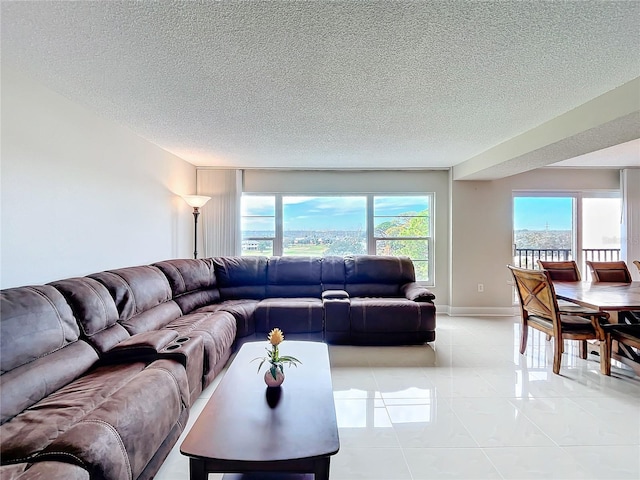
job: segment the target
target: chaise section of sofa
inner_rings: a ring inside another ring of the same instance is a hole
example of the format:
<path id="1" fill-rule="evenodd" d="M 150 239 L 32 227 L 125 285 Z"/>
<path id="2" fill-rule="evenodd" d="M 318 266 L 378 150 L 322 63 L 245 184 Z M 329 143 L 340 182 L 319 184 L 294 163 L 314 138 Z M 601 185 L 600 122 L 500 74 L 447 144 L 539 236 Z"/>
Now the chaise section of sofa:
<path id="1" fill-rule="evenodd" d="M 416 283 L 413 262 L 407 257 L 381 256 L 362 256 L 348 256 L 344 259 L 345 269 L 345 289 L 350 299 L 349 317 L 350 321 L 350 342 L 360 344 L 379 344 L 383 345 L 406 344 L 419 344 L 435 340 L 435 307 L 433 303 L 434 295 L 426 288 Z"/>

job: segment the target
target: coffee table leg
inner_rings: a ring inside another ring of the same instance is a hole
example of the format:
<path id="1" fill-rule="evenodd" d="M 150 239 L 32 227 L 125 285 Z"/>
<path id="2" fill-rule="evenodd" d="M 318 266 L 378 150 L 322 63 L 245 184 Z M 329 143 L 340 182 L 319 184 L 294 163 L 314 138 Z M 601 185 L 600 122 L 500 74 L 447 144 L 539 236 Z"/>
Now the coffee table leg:
<path id="1" fill-rule="evenodd" d="M 189 469 L 190 473 L 190 480 L 207 480 L 207 475 L 204 461 L 192 458 L 190 458 L 190 465 Z"/>
<path id="2" fill-rule="evenodd" d="M 315 467 L 314 476 L 315 480 L 329 480 L 330 462 L 330 457 L 324 457 L 326 458 L 319 459 L 315 461 Z"/>

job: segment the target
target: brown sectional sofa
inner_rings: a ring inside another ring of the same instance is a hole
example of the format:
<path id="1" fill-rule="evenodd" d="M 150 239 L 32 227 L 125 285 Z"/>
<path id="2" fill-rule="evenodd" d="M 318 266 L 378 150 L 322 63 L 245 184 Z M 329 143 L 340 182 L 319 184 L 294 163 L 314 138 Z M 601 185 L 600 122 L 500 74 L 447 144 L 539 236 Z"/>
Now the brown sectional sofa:
<path id="1" fill-rule="evenodd" d="M 412 263 L 408 258 L 365 256 L 344 257 L 222 257 L 197 260 L 169 260 L 150 265 L 125 268 L 40 285 L 5 289 L 0 294 L 1 329 L 0 476 L 3 480 L 52 479 L 151 479 L 185 427 L 190 405 L 222 370 L 233 351 L 242 341 L 264 340 L 269 330 L 279 326 L 289 338 L 301 338 L 338 343 L 375 344 L 424 343 L 435 339 L 435 309 L 431 292 L 416 283 Z"/>

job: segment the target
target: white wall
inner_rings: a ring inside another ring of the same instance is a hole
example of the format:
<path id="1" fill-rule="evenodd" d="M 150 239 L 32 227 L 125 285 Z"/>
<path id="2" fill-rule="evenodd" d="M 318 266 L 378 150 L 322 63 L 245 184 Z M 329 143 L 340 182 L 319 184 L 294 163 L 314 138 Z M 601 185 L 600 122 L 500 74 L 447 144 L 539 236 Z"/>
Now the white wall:
<path id="1" fill-rule="evenodd" d="M 191 210 L 177 194 L 195 193 L 196 184 L 195 167 L 139 137 L 128 130 L 106 120 L 3 65 L 2 71 L 1 184 L 1 287 L 36 284 L 113 268 L 143 264 L 170 258 L 191 256 L 193 248 L 193 220 Z"/>
<path id="2" fill-rule="evenodd" d="M 577 191 L 584 190 L 619 190 L 619 170 L 610 170 L 540 169 L 493 181 L 452 181 L 452 223 L 451 292 L 451 313 L 456 314 L 474 313 L 501 314 L 511 313 L 513 300 L 512 287 L 508 284 L 512 279 L 506 265 L 512 263 L 512 191 L 517 190 Z M 484 293 L 478 293 L 477 283 L 484 283 Z"/>
<path id="3" fill-rule="evenodd" d="M 244 184 L 243 191 L 258 193 L 307 193 L 311 194 L 334 193 L 392 193 L 401 192 L 409 194 L 414 193 L 435 192 L 435 212 L 434 241 L 435 255 L 434 276 L 435 286 L 430 288 L 436 296 L 436 305 L 446 305 L 450 302 L 448 297 L 449 273 L 449 171 L 428 171 L 417 170 L 407 171 L 289 171 L 267 170 L 245 170 L 244 175 Z"/>

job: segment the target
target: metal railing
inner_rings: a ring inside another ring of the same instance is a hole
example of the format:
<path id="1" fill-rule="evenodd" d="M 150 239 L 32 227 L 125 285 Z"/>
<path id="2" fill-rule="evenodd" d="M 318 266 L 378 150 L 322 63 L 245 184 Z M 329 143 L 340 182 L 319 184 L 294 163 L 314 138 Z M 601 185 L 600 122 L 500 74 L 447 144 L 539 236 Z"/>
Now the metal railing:
<path id="1" fill-rule="evenodd" d="M 585 262 L 588 261 L 620 261 L 620 249 L 583 249 L 583 254 Z"/>
<path id="2" fill-rule="evenodd" d="M 514 265 L 523 268 L 536 269 L 538 268 L 537 261 L 539 259 L 545 261 L 564 261 L 571 260 L 571 249 L 519 248 L 514 248 Z"/>
<path id="3" fill-rule="evenodd" d="M 538 269 L 537 260 L 539 259 L 545 261 L 567 261 L 573 259 L 572 250 L 568 249 L 523 248 L 518 248 L 514 247 L 514 265 L 523 268 Z M 607 249 L 602 248 L 598 249 L 583 249 L 583 260 L 582 265 L 584 266 L 586 261 L 618 261 L 620 258 L 620 249 Z"/>

